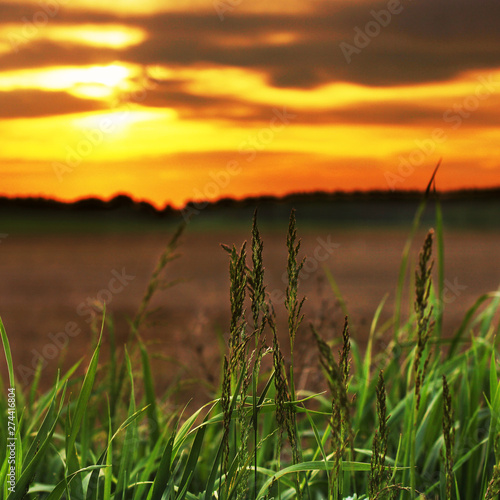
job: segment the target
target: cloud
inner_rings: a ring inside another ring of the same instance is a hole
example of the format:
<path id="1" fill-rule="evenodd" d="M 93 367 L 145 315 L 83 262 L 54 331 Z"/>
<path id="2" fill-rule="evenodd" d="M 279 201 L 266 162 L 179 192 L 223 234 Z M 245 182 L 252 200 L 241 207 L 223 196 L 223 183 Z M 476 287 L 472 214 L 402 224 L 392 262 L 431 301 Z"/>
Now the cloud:
<path id="1" fill-rule="evenodd" d="M 291 100 L 289 104 L 282 104 L 283 108 L 294 115 L 294 125 L 328 125 L 332 124 L 363 125 L 428 126 L 442 126 L 457 122 L 460 116 L 460 123 L 467 126 L 500 126 L 500 117 L 496 111 L 500 103 L 500 96 L 491 94 L 476 98 L 473 89 L 479 85 L 479 80 L 467 79 L 461 85 L 469 84 L 468 91 L 464 91 L 465 99 L 461 96 L 453 96 L 446 85 L 436 87 L 423 97 L 417 95 L 412 99 L 402 93 L 397 94 L 395 89 L 393 97 L 387 97 L 388 91 L 381 95 L 375 91 L 362 93 L 357 86 L 350 92 L 358 92 L 358 98 L 347 104 L 326 101 L 327 95 L 331 100 L 335 98 L 335 89 L 325 96 L 325 101 L 322 106 L 317 105 L 301 106 Z M 232 94 L 226 89 L 227 95 L 215 95 L 209 90 L 205 93 L 195 93 L 190 90 L 194 85 L 190 80 L 175 79 L 156 82 L 156 86 L 148 92 L 142 104 L 149 107 L 168 108 L 174 109 L 182 119 L 227 121 L 234 124 L 258 126 L 267 124 L 272 113 L 272 105 L 253 100 L 256 92 L 263 91 L 259 88 L 240 95 Z M 491 85 L 499 86 L 499 80 L 493 77 Z M 444 95 L 447 89 L 450 96 Z M 300 101 L 300 96 L 294 98 Z"/>
<path id="2" fill-rule="evenodd" d="M 26 69 L 45 68 L 53 66 L 73 66 L 76 64 L 84 66 L 89 65 L 103 65 L 112 63 L 119 59 L 119 50 L 108 48 L 94 48 L 86 46 L 66 43 L 62 44 L 50 41 L 40 41 L 35 44 L 19 45 L 18 52 L 11 52 L 0 56 L 0 63 L 4 71 L 19 69 Z"/>
<path id="3" fill-rule="evenodd" d="M 381 28 L 378 37 L 368 38 L 368 45 L 352 58 L 352 63 L 348 64 L 340 47 L 340 42 L 355 43 L 356 27 L 363 31 L 367 23 L 374 20 L 374 13 L 387 9 L 387 2 L 320 2 L 315 12 L 305 15 L 249 15 L 233 16 L 222 23 L 216 17 L 205 14 L 176 14 L 168 13 L 149 18 L 136 18 L 134 22 L 141 23 L 150 35 L 149 41 L 126 52 L 126 56 L 137 62 L 143 61 L 152 64 L 194 64 L 200 62 L 261 70 L 265 70 L 274 86 L 308 88 L 333 81 L 343 81 L 375 86 L 395 85 L 447 80 L 469 70 L 491 68 L 500 66 L 500 33 L 497 28 L 500 22 L 500 4 L 492 0 L 485 0 L 476 4 L 466 0 L 433 2 L 429 0 L 415 2 L 401 1 L 400 13 L 392 16 L 388 25 Z M 275 44 L 272 35 L 277 33 L 291 34 L 289 43 Z M 230 41 L 246 38 L 252 43 L 243 46 Z"/>
<path id="4" fill-rule="evenodd" d="M 103 109 L 103 106 L 98 101 L 76 98 L 64 92 L 47 92 L 28 89 L 30 90 L 20 90 L 5 92 L 0 91 L 0 118 L 32 118 L 74 113 L 94 111 Z"/>
<path id="5" fill-rule="evenodd" d="M 385 86 L 446 80 L 466 71 L 500 66 L 500 4 L 494 0 L 487 0 L 477 3 L 466 0 L 419 1 L 401 0 L 401 10 L 360 52 L 353 55 L 352 62 L 348 64 L 340 47 L 341 41 L 355 46 L 355 27 L 364 32 L 366 24 L 374 20 L 373 13 L 388 9 L 386 1 L 352 3 L 345 1 L 316 1 L 308 13 L 260 14 L 244 14 L 236 9 L 222 23 L 215 12 L 170 12 L 144 16 L 122 14 L 118 21 L 147 31 L 149 38 L 140 45 L 119 51 L 79 47 L 44 42 L 25 47 L 16 54 L 7 54 L 0 58 L 3 68 L 45 66 L 57 64 L 105 64 L 118 59 L 139 64 L 192 65 L 200 63 L 233 66 L 265 71 L 271 83 L 278 87 L 312 88 L 330 82 L 343 81 L 375 86 Z M 117 22 L 117 15 L 92 12 L 76 12 L 66 9 L 48 22 L 103 23 Z M 0 7 L 1 19 L 17 21 L 27 12 L 25 5 L 4 5 Z M 277 35 L 281 35 L 282 43 L 277 43 Z"/>

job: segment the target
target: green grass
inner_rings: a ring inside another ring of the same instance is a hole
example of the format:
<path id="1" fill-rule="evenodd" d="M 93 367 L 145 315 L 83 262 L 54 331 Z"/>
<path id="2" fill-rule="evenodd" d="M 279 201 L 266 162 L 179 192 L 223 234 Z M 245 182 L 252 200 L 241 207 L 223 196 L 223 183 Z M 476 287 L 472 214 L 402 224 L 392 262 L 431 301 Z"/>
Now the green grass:
<path id="1" fill-rule="evenodd" d="M 411 247 L 426 201 L 418 210 L 402 260 L 395 313 L 390 323 L 378 324 L 385 297 L 374 315 L 367 348 L 363 353 L 349 335 L 349 321 L 346 317 L 342 339 L 325 339 L 325 333 L 312 328 L 318 349 L 318 368 L 324 372 L 326 392 L 297 391 L 294 380 L 295 339 L 308 329 L 297 279 L 302 263 L 294 212 L 289 220 L 286 306 L 291 364 L 286 363 L 280 346 L 273 306 L 266 298 L 262 240 L 254 217 L 251 245 L 229 247 L 231 319 L 219 390 L 205 407 L 169 410 L 168 395 L 157 395 L 147 347 L 140 334 L 153 294 L 167 284 L 163 276 L 173 258 L 184 228 L 178 229 L 160 260 L 131 327 L 129 340 L 123 352 L 111 348 L 108 360 L 101 359 L 100 346 L 104 335 L 115 345 L 111 321 L 104 317 L 85 376 L 75 377 L 76 366 L 57 377 L 48 393 L 37 391 L 41 367 L 31 388 L 17 386 L 16 447 L 17 484 L 14 493 L 7 490 L 8 387 L 16 387 L 7 333 L 0 323 L 9 377 L 8 384 L 0 381 L 0 498 L 5 499 L 141 500 L 188 499 L 343 499 L 357 495 L 357 499 L 448 499 L 497 498 L 500 490 L 500 390 L 497 343 L 500 291 L 483 295 L 464 316 L 463 323 L 452 338 L 443 338 L 442 325 L 443 261 L 442 214 L 438 206 L 434 234 L 428 233 L 412 283 L 415 312 L 404 318 L 401 306 Z M 383 352 L 373 352 L 374 341 L 390 331 L 392 335 Z M 433 254 L 437 254 L 437 284 L 432 283 Z M 329 276 L 335 293 L 339 293 L 333 277 Z M 339 353 L 331 346 L 340 343 Z"/>

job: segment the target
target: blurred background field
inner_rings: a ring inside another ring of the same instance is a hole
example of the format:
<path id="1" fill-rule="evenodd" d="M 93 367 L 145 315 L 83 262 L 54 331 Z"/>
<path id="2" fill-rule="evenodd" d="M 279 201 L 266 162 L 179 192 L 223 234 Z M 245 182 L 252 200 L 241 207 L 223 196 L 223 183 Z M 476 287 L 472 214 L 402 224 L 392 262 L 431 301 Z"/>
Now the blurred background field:
<path id="1" fill-rule="evenodd" d="M 317 370 L 317 355 L 308 325 L 309 321 L 320 322 L 329 327 L 330 337 L 340 334 L 345 308 L 349 311 L 352 336 L 362 347 L 366 341 L 371 321 L 379 302 L 388 294 L 381 322 L 392 315 L 401 256 L 420 197 L 416 194 L 390 197 L 359 194 L 355 196 L 291 196 L 283 200 L 257 199 L 238 202 L 224 200 L 204 208 L 192 206 L 192 219 L 182 237 L 178 258 L 167 267 L 165 278 L 179 282 L 157 295 L 153 303 L 158 309 L 143 336 L 154 345 L 156 383 L 160 389 L 179 379 L 196 385 L 198 391 L 209 393 L 218 379 L 220 367 L 220 343 L 229 328 L 229 295 L 228 258 L 220 243 L 239 245 L 250 238 L 251 220 L 255 206 L 259 206 L 259 223 L 263 237 L 267 287 L 276 309 L 280 330 L 285 335 L 285 310 L 279 299 L 285 294 L 286 234 L 290 208 L 296 207 L 299 236 L 302 240 L 301 255 L 307 259 L 298 290 L 308 298 L 305 305 L 306 320 L 297 339 L 300 377 L 298 387 L 307 385 Z M 109 315 L 114 317 L 117 341 L 121 343 L 127 339 L 129 328 L 127 320 L 134 317 L 157 260 L 183 217 L 170 208 L 160 215 L 144 204 L 140 206 L 125 197 L 119 197 L 106 208 L 63 209 L 34 201 L 19 207 L 4 203 L 1 208 L 0 281 L 1 314 L 10 338 L 15 364 L 31 369 L 56 334 L 63 331 L 68 323 L 75 323 L 81 332 L 70 339 L 63 363 L 66 367 L 89 353 L 92 341 L 90 321 L 94 299 L 107 298 Z M 481 294 L 497 289 L 500 283 L 500 201 L 493 193 L 488 196 L 443 200 L 446 296 L 444 330 L 451 335 L 463 318 L 465 312 Z M 434 208 L 431 203 L 426 212 L 411 255 L 415 261 L 428 228 L 434 226 Z M 60 362 L 59 355 L 52 360 L 44 355 L 46 362 L 42 379 L 50 384 Z M 121 291 L 108 293 L 110 282 L 117 274 L 128 277 L 121 288 L 115 280 L 113 287 Z M 332 276 L 346 303 L 339 301 L 332 289 Z M 375 348 L 384 349 L 383 335 Z M 29 375 L 19 382 L 29 385 Z"/>

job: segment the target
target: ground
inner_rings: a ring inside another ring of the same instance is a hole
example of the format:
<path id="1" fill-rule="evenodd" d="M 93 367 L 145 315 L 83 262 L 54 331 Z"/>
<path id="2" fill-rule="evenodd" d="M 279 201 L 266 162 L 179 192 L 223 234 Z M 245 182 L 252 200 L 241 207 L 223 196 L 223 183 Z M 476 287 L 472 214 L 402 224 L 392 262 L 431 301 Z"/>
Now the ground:
<path id="1" fill-rule="evenodd" d="M 49 385 L 60 362 L 60 344 L 67 341 L 67 350 L 63 364 L 65 368 L 88 353 L 92 342 L 90 304 L 95 297 L 108 301 L 108 314 L 115 319 L 117 340 L 122 343 L 128 336 L 127 318 L 134 316 L 157 260 L 168 241 L 168 233 L 122 234 L 66 234 L 10 235 L 0 245 L 0 313 L 10 338 L 16 372 L 21 384 L 29 385 L 32 380 L 32 368 L 41 353 L 45 361 L 43 380 Z M 166 278 L 181 281 L 158 295 L 153 305 L 162 308 L 155 317 L 157 323 L 143 331 L 144 337 L 155 344 L 149 349 L 155 354 L 154 371 L 158 388 L 165 387 L 179 375 L 184 379 L 202 379 L 210 383 L 218 379 L 220 351 L 218 334 L 225 335 L 229 326 L 228 255 L 220 248 L 220 243 L 240 245 L 250 235 L 246 228 L 238 231 L 187 231 L 179 249 L 180 257 L 168 266 Z M 302 370 L 297 386 L 308 384 L 314 375 L 317 361 L 308 326 L 309 321 L 323 322 L 324 336 L 331 337 L 338 334 L 343 322 L 343 313 L 326 279 L 325 267 L 332 273 L 345 299 L 349 313 L 353 338 L 364 346 L 375 309 L 385 294 L 389 294 L 382 322 L 392 314 L 400 260 L 409 229 L 330 229 L 325 226 L 318 229 L 298 228 L 302 241 L 301 254 L 309 257 L 300 284 L 300 292 L 307 296 L 304 321 L 297 345 Z M 500 254 L 500 234 L 493 231 L 446 231 L 445 242 L 446 315 L 444 325 L 447 333 L 452 333 L 460 323 L 466 311 L 481 294 L 497 289 L 499 284 Z M 284 306 L 279 302 L 286 288 L 283 278 L 286 267 L 286 226 L 263 232 L 267 287 L 275 303 L 283 345 L 286 346 Z M 417 259 L 419 246 L 426 235 L 423 230 L 417 236 L 412 258 Z M 211 391 L 200 385 L 193 385 L 187 392 L 195 389 L 207 394 Z M 110 344 L 105 338 L 105 351 Z M 378 349 L 385 347 L 381 340 Z"/>

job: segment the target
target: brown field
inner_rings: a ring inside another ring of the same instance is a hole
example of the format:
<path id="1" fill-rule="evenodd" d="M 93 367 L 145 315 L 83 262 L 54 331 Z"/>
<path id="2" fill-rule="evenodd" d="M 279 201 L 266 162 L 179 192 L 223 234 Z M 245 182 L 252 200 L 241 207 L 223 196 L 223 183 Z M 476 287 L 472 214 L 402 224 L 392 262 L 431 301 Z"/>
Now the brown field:
<path id="1" fill-rule="evenodd" d="M 140 302 L 157 259 L 168 240 L 168 235 L 150 234 L 10 236 L 0 244 L 0 312 L 10 339 L 19 383 L 29 385 L 32 379 L 30 372 L 40 352 L 46 360 L 43 381 L 50 384 L 60 360 L 59 350 L 54 339 L 62 340 L 65 328 L 75 335 L 69 339 L 64 368 L 88 353 L 92 340 L 87 299 L 96 297 L 101 290 L 111 290 L 115 293 L 102 292 L 99 296 L 109 301 L 108 310 L 115 320 L 117 339 L 122 343 L 128 336 L 127 318 L 132 318 Z M 218 377 L 220 351 L 217 333 L 225 334 L 229 323 L 228 256 L 220 247 L 220 243 L 242 243 L 248 233 L 187 233 L 183 238 L 179 258 L 170 264 L 165 277 L 184 280 L 159 294 L 154 303 L 161 309 L 154 318 L 156 323 L 143 332 L 146 339 L 152 343 L 150 350 L 157 358 L 154 367 L 158 387 L 163 387 L 178 376 L 185 380 L 214 382 Z M 387 319 L 392 312 L 400 260 L 408 232 L 394 229 L 321 231 L 317 233 L 300 231 L 302 239 L 302 254 L 311 257 L 306 266 L 309 274 L 301 280 L 300 289 L 307 298 L 305 309 L 306 316 L 298 344 L 298 357 L 303 368 L 316 367 L 317 362 L 308 325 L 309 321 L 322 321 L 325 336 L 334 337 L 342 326 L 343 314 L 325 278 L 324 265 L 332 272 L 346 301 L 350 316 L 352 336 L 362 346 L 366 339 L 375 309 L 385 294 L 390 293 L 382 319 Z M 494 232 L 448 231 L 445 236 L 446 262 L 445 276 L 449 283 L 459 284 L 448 291 L 444 326 L 449 335 L 458 326 L 466 311 L 482 293 L 497 289 L 499 283 L 500 255 L 500 235 Z M 282 280 L 286 262 L 285 231 L 279 233 L 263 233 L 265 248 L 264 255 L 268 287 L 274 299 L 283 295 L 286 286 Z M 283 305 L 276 304 L 283 346 L 286 342 Z M 121 291 L 118 281 L 110 283 L 114 272 L 128 274 L 129 280 Z M 334 243 L 330 254 L 323 251 L 318 238 Z M 419 233 L 412 256 L 415 260 L 425 233 Z M 299 386 L 305 384 L 310 371 L 303 370 Z M 105 347 L 109 346 L 109 339 L 105 337 Z"/>

